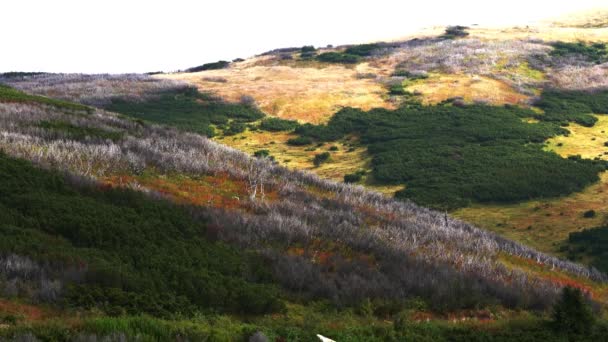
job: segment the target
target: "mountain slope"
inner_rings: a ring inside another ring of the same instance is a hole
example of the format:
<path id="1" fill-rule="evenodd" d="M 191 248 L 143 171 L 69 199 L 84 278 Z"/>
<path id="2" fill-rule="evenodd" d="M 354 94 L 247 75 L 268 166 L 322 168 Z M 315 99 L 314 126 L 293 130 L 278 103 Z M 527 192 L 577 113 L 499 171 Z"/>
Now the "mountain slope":
<path id="1" fill-rule="evenodd" d="M 598 303 L 606 302 L 605 274 L 542 254 L 451 218 L 407 202 L 399 202 L 360 187 L 326 181 L 306 172 L 290 171 L 264 158 L 253 158 L 197 135 L 135 121 L 96 109 L 77 111 L 47 104 L 46 98 L 30 97 L 27 102 L 13 102 L 9 97 L 0 99 L 0 149 L 11 156 L 30 160 L 40 167 L 60 170 L 91 179 L 81 186 L 47 171 L 36 171 L 31 165 L 2 156 L 5 183 L 3 199 L 4 231 L 15 243 L 2 244 L 5 265 L 32 265 L 3 268 L 4 286 L 17 283 L 30 290 L 11 294 L 25 301 L 45 300 L 53 305 L 67 305 L 77 311 L 95 308 L 107 314 L 146 312 L 156 316 L 187 315 L 212 309 L 236 313 L 281 312 L 285 304 L 327 300 L 340 307 L 356 307 L 371 300 L 372 310 L 389 316 L 410 307 L 415 300 L 433 312 L 454 312 L 497 305 L 504 309 L 549 309 L 564 284 L 579 287 Z M 39 288 L 29 279 L 32 271 L 52 287 Z M 145 194 L 121 190 L 129 187 Z M 166 199 L 185 205 L 175 207 Z M 29 189 L 19 196 L 16 189 Z M 256 261 L 261 258 L 267 266 L 263 267 Z M 250 253 L 254 258 L 242 259 Z"/>

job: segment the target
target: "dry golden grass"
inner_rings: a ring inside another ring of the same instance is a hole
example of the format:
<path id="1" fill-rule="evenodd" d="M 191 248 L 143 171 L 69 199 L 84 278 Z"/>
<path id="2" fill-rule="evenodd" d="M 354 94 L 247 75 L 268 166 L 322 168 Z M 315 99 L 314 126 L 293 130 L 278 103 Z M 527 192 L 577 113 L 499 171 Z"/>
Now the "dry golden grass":
<path id="1" fill-rule="evenodd" d="M 540 39 L 546 41 L 565 41 L 570 42 L 583 41 L 587 42 L 608 41 L 608 28 L 591 28 L 569 27 L 560 27 L 548 24 L 544 25 L 517 27 L 491 28 L 481 27 L 473 27 L 469 30 L 471 38 L 476 38 L 492 40 L 503 40 L 516 39 L 520 40 L 531 39 Z"/>
<path id="2" fill-rule="evenodd" d="M 502 205 L 476 205 L 456 211 L 455 216 L 536 248 L 542 251 L 557 254 L 560 243 L 568 238 L 568 233 L 602 225 L 608 218 L 608 173 L 602 173 L 600 182 L 590 186 L 580 192 L 560 198 L 522 202 L 518 204 Z M 608 160 L 608 147 L 604 146 L 604 142 L 608 141 L 608 116 L 598 116 L 598 121 L 594 127 L 588 127 L 572 124 L 568 128 L 571 133 L 568 137 L 559 136 L 549 140 L 546 149 L 551 150 L 565 157 L 578 154 L 585 158 L 594 158 L 600 155 L 603 160 Z M 593 218 L 583 218 L 583 213 L 588 210 L 595 210 L 598 214 Z"/>
<path id="3" fill-rule="evenodd" d="M 608 147 L 604 145 L 608 140 L 608 116 L 602 115 L 597 115 L 598 121 L 593 127 L 586 127 L 575 124 L 571 124 L 567 128 L 570 132 L 569 136 L 558 136 L 548 141 L 546 149 L 553 151 L 563 156 L 580 155 L 584 158 L 591 159 L 598 157 L 605 160 L 608 160 Z"/>
<path id="4" fill-rule="evenodd" d="M 434 104 L 455 97 L 461 97 L 467 102 L 483 101 L 493 104 L 525 104 L 529 99 L 529 97 L 517 92 L 505 82 L 481 76 L 448 74 L 436 74 L 426 79 L 417 81 L 406 87 L 408 91 L 420 93 L 425 104 Z"/>
<path id="5" fill-rule="evenodd" d="M 319 64 L 297 67 L 273 64 L 269 57 L 259 57 L 242 63 L 238 63 L 226 69 L 205 71 L 196 73 L 182 73 L 158 75 L 159 77 L 186 81 L 197 86 L 201 91 L 214 93 L 230 101 L 239 101 L 242 95 L 252 96 L 262 111 L 270 115 L 282 118 L 298 120 L 302 122 L 319 123 L 327 121 L 339 108 L 349 106 L 366 110 L 377 107 L 394 108 L 387 99 L 385 87 L 373 80 L 357 78 L 357 74 L 364 70 L 371 69 L 363 65 L 355 68 L 336 65 L 323 65 Z M 209 81 L 215 78 L 224 78 L 227 82 Z M 263 62 L 270 65 L 257 65 Z"/>
<path id="6" fill-rule="evenodd" d="M 307 146 L 293 146 L 287 145 L 287 141 L 297 135 L 282 132 L 248 131 L 235 136 L 217 137 L 216 141 L 251 154 L 259 150 L 268 150 L 278 163 L 291 169 L 308 170 L 313 172 L 322 177 L 342 182 L 344 175 L 361 170 L 369 170 L 371 158 L 364 147 L 359 146 L 357 137 L 350 137 L 334 143 L 328 143 L 318 147 L 313 145 Z M 374 190 L 391 195 L 396 191 L 401 190 L 404 186 L 395 186 L 377 185 L 371 181 L 366 185 Z M 318 167 L 314 167 L 313 160 L 314 156 L 323 152 L 330 152 L 331 160 Z M 332 146 L 337 146 L 338 151 L 329 151 Z"/>
<path id="7" fill-rule="evenodd" d="M 567 15 L 560 18 L 555 19 L 551 24 L 558 27 L 565 27 L 588 28 L 597 28 L 608 27 L 608 9 L 596 9 L 592 10 L 575 13 L 570 13 Z"/>

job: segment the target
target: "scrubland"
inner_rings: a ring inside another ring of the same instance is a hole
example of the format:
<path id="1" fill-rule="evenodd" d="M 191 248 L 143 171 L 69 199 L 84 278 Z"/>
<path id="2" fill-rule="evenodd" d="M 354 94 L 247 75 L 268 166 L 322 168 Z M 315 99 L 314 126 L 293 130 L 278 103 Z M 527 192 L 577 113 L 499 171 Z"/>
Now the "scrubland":
<path id="1" fill-rule="evenodd" d="M 308 340 L 318 333 L 343 340 L 452 340 L 541 338 L 555 341 L 563 336 L 547 325 L 547 317 L 565 286 L 579 289 L 598 317 L 604 315 L 608 296 L 605 271 L 606 255 L 595 241 L 603 239 L 606 221 L 606 173 L 608 93 L 605 85 L 608 57 L 606 29 L 600 17 L 589 24 L 576 23 L 514 28 L 451 27 L 449 35 L 430 29 L 425 36 L 384 43 L 325 48 L 281 49 L 242 61 L 209 63 L 185 72 L 149 75 L 0 74 L 0 87 L 0 172 L 5 181 L 0 188 L 0 229 L 6 238 L 0 245 L 0 337 L 57 340 L 193 339 L 228 340 L 249 338 L 261 330 L 272 339 Z M 606 335 L 602 322 L 589 333 L 590 339 Z M 265 125 L 266 116 L 294 120 Z"/>

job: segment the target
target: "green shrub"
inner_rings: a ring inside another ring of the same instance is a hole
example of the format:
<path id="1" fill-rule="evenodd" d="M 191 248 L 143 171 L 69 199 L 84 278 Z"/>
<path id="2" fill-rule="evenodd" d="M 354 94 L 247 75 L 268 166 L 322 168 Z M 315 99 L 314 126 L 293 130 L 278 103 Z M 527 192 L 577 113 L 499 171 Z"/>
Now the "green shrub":
<path id="1" fill-rule="evenodd" d="M 596 216 L 596 214 L 595 210 L 589 210 L 585 212 L 584 211 L 583 217 L 586 218 L 592 218 Z"/>
<path id="2" fill-rule="evenodd" d="M 560 122 L 566 122 L 571 121 L 587 127 L 593 126 L 598 119 L 590 114 L 596 113 L 608 113 L 608 91 L 602 91 L 594 93 L 590 93 L 577 91 L 566 91 L 550 90 L 544 92 L 542 97 L 535 105 L 544 110 L 545 114 L 537 114 L 536 118 L 543 121 Z"/>
<path id="3" fill-rule="evenodd" d="M 300 50 L 300 58 L 305 59 L 310 59 L 315 57 L 316 55 L 316 50 L 314 46 L 303 46 Z"/>
<path id="4" fill-rule="evenodd" d="M 608 49 L 606 43 L 593 43 L 589 44 L 582 42 L 571 43 L 567 42 L 557 42 L 552 44 L 554 49 L 550 52 L 552 56 L 557 56 L 580 55 L 592 62 L 599 64 L 608 61 Z"/>
<path id="5" fill-rule="evenodd" d="M 330 158 L 331 156 L 329 152 L 322 152 L 324 153 L 316 154 L 313 160 L 314 165 L 317 167 L 319 167 L 322 163 L 327 162 Z"/>
<path id="6" fill-rule="evenodd" d="M 142 193 L 121 189 L 100 190 L 96 187 L 77 187 L 67 184 L 59 173 L 34 168 L 29 162 L 12 159 L 0 154 L 0 226 L 0 255 L 15 253 L 41 262 L 49 276 L 63 277 L 65 269 L 79 269 L 84 273 L 79 282 L 73 282 L 70 277 L 64 277 L 64 304 L 69 307 L 98 308 L 111 315 L 146 313 L 157 316 L 168 316 L 179 313 L 186 315 L 211 310 L 257 314 L 282 310 L 277 288 L 271 284 L 271 273 L 259 256 L 203 238 L 209 228 L 205 222 L 192 218 L 188 209 L 165 201 L 151 199 Z"/>
<path id="7" fill-rule="evenodd" d="M 230 64 L 230 62 L 226 61 L 217 61 L 219 62 L 208 63 L 195 67 L 190 68 L 185 71 L 186 72 L 190 73 L 203 71 L 210 70 L 215 70 L 227 68 Z"/>
<path id="8" fill-rule="evenodd" d="M 469 33 L 465 31 L 469 28 L 465 26 L 461 26 L 457 25 L 458 26 L 450 26 L 446 28 L 445 33 L 441 36 L 445 39 L 451 39 L 462 38 L 467 36 L 470 34 Z"/>
<path id="9" fill-rule="evenodd" d="M 239 122 L 231 122 L 227 130 L 224 131 L 224 134 L 228 136 L 235 135 L 241 133 L 245 131 L 247 127 L 245 123 Z"/>
<path id="10" fill-rule="evenodd" d="M 270 154 L 269 150 L 265 149 L 263 149 L 254 152 L 254 156 L 259 158 L 264 157 L 268 157 Z"/>
<path id="11" fill-rule="evenodd" d="M 274 161 L 275 160 L 274 156 L 272 156 L 270 155 L 270 151 L 265 149 L 263 149 L 254 152 L 254 156 L 257 158 L 269 158 L 269 159 Z"/>
<path id="12" fill-rule="evenodd" d="M 273 132 L 278 131 L 291 131 L 295 129 L 299 125 L 297 121 L 281 119 L 272 117 L 273 118 L 267 118 L 262 121 L 259 127 L 264 130 Z"/>
<path id="13" fill-rule="evenodd" d="M 127 115 L 134 118 L 172 126 L 212 137 L 215 133 L 212 125 L 227 124 L 230 119 L 240 122 L 252 122 L 263 118 L 264 114 L 254 106 L 241 103 L 227 103 L 213 98 L 207 94 L 199 93 L 196 88 L 183 88 L 179 89 L 160 92 L 156 97 L 143 101 L 117 99 L 105 107 L 109 110 Z M 240 129 L 237 124 L 236 130 Z"/>
<path id="14" fill-rule="evenodd" d="M 399 84 L 394 84 L 396 85 L 391 85 L 389 89 L 389 93 L 392 95 L 406 95 L 408 92 L 404 89 L 403 85 Z"/>
<path id="15" fill-rule="evenodd" d="M 540 197 L 557 196 L 579 190 L 598 180 L 598 173 L 606 168 L 606 162 L 584 160 L 579 158 L 565 159 L 554 153 L 543 151 L 541 143 L 550 137 L 564 132 L 562 128 L 549 122 L 543 122 L 533 125 L 523 122 L 522 118 L 536 116 L 533 111 L 516 107 L 496 107 L 481 105 L 457 107 L 445 105 L 423 106 L 413 104 L 396 110 L 376 109 L 367 112 L 351 108 L 342 109 L 332 117 L 326 125 L 301 125 L 294 131 L 302 137 L 322 141 L 335 141 L 349 134 L 357 134 L 372 156 L 373 175 L 375 180 L 384 184 L 407 184 L 406 189 L 397 193 L 398 198 L 409 198 L 422 205 L 445 209 L 465 206 L 472 202 L 510 202 Z M 555 176 L 554 169 L 562 170 Z"/>
<path id="16" fill-rule="evenodd" d="M 380 48 L 379 44 L 360 44 L 362 45 L 357 45 L 349 47 L 344 51 L 344 54 L 351 55 L 361 56 L 362 57 L 371 56 L 371 55 L 375 49 L 376 50 Z"/>
<path id="17" fill-rule="evenodd" d="M 579 232 L 574 232 L 569 234 L 568 243 L 566 247 L 568 257 L 573 260 L 583 261 L 581 260 L 590 261 L 590 264 L 603 272 L 608 272 L 608 226 L 595 228 L 583 230 Z"/>
<path id="18" fill-rule="evenodd" d="M 359 173 L 354 173 L 350 174 L 346 174 L 344 177 L 344 182 L 347 183 L 356 183 L 360 181 L 361 181 L 363 175 Z"/>
<path id="19" fill-rule="evenodd" d="M 287 142 L 288 145 L 295 146 L 303 146 L 312 144 L 312 139 L 305 137 L 297 137 L 295 138 L 289 139 Z"/>
<path id="20" fill-rule="evenodd" d="M 594 323 L 594 316 L 590 307 L 586 302 L 579 288 L 565 287 L 559 300 L 554 307 L 552 316 L 554 329 L 571 337 L 578 336 L 582 337 L 588 335 L 592 330 Z"/>
<path id="21" fill-rule="evenodd" d="M 324 62 L 331 63 L 335 63 L 352 64 L 360 62 L 360 56 L 356 55 L 349 54 L 336 52 L 326 52 L 320 54 L 316 57 L 318 61 Z"/>

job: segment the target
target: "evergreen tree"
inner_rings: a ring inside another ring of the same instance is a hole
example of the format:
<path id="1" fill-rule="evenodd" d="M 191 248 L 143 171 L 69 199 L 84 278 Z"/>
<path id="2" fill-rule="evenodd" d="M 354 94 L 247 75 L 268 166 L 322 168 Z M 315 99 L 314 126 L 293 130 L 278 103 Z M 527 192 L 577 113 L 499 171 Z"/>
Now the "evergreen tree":
<path id="1" fill-rule="evenodd" d="M 553 311 L 553 323 L 556 330 L 569 335 L 569 336 L 578 335 L 589 334 L 594 324 L 594 316 L 590 307 L 586 302 L 584 297 L 580 289 L 571 287 L 564 287 L 561 298 L 556 304 Z"/>

